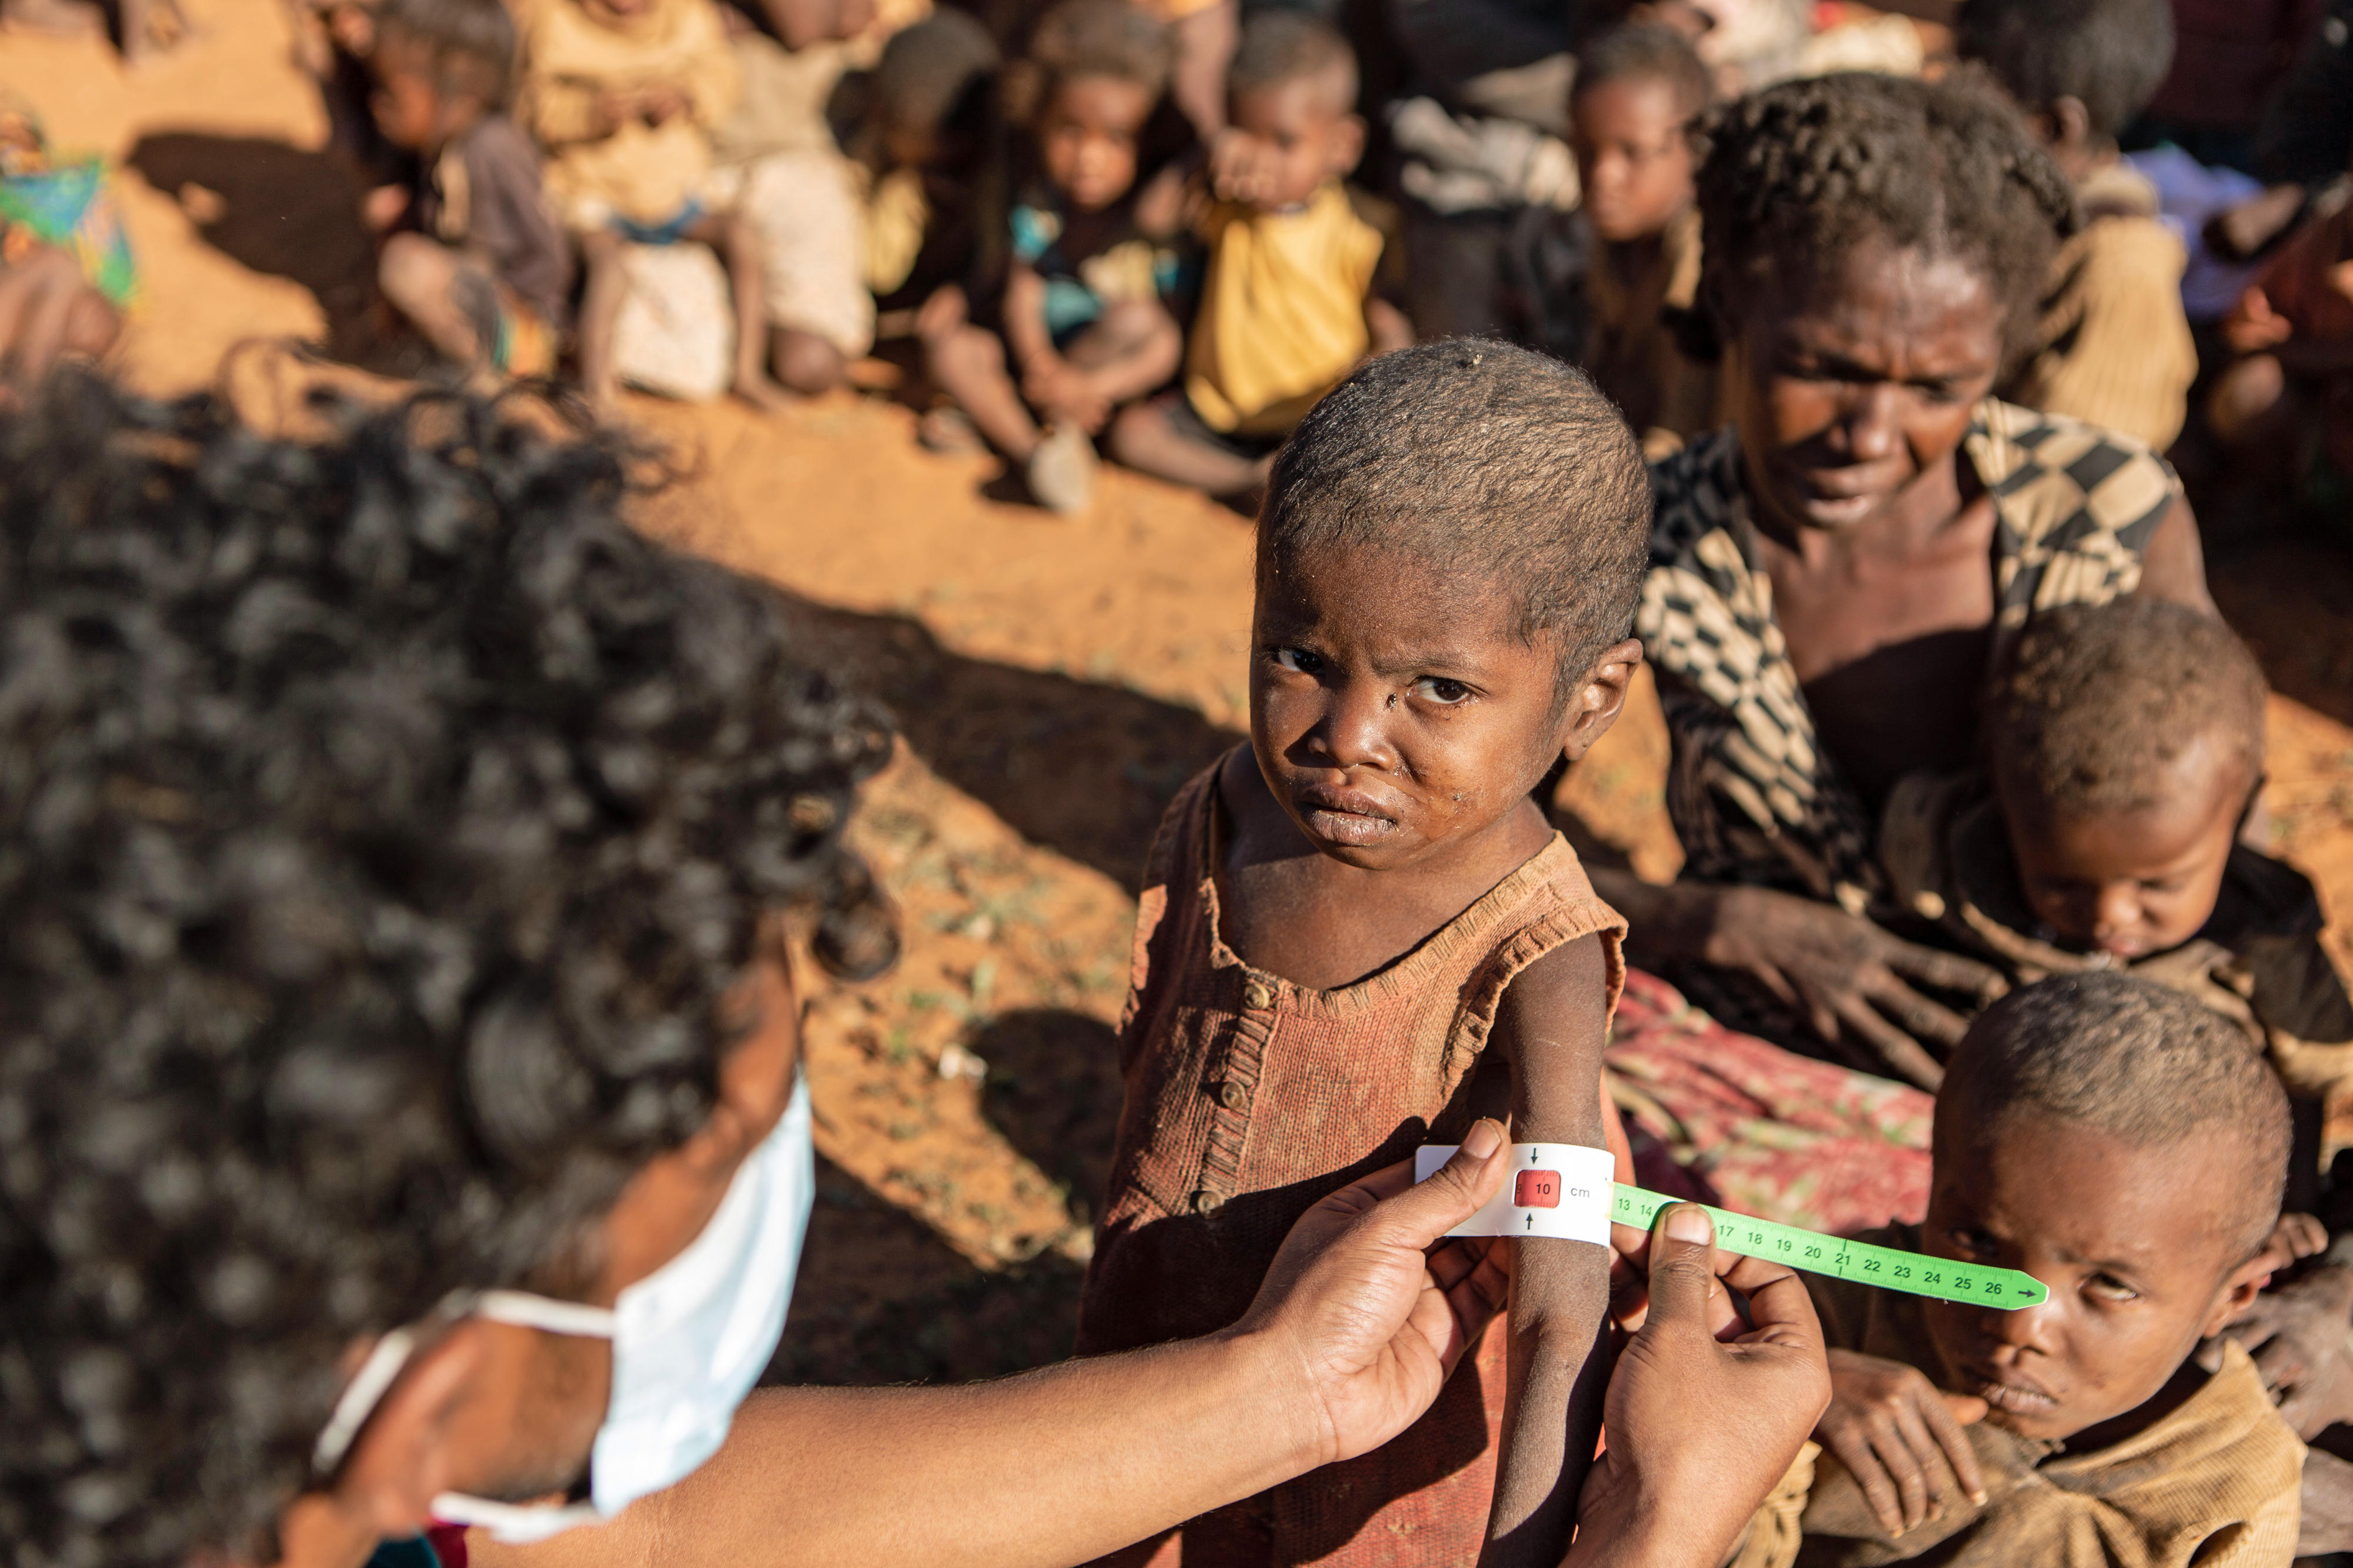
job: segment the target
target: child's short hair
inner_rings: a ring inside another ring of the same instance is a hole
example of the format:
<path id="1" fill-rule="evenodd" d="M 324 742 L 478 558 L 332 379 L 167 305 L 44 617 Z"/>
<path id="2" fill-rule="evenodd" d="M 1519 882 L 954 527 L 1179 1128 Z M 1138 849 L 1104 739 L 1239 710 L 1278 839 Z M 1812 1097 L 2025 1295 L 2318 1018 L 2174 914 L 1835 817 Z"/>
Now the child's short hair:
<path id="1" fill-rule="evenodd" d="M 1622 416 L 1581 371 L 1502 342 L 1455 338 L 1376 358 L 1315 405 L 1276 458 L 1260 521 L 1261 558 L 1331 546 L 1398 548 L 1453 574 L 1482 572 L 1500 578 L 1517 597 L 1517 636 L 1552 635 L 1560 640 L 1561 701 L 1605 648 L 1629 636 L 1647 562 L 1652 497 L 1641 448 Z"/>
<path id="2" fill-rule="evenodd" d="M 474 96 L 491 110 L 504 108 L 511 95 L 517 49 L 516 28 L 502 0 L 385 0 L 377 12 L 376 25 L 380 36 L 406 37 L 424 47 L 430 57 L 437 89 Z"/>
<path id="3" fill-rule="evenodd" d="M 1956 46 L 1963 58 L 1979 61 L 2023 106 L 2042 110 L 2063 97 L 2073 97 L 2084 105 L 2094 136 L 2113 140 L 2146 106 L 2168 75 L 2175 47 L 2175 26 L 2170 0 L 1968 0 L 1956 23 Z"/>
<path id="4" fill-rule="evenodd" d="M 2005 784 L 2030 789 L 2051 811 L 2071 819 L 2133 810 L 2155 804 L 2177 760 L 2203 739 L 2221 741 L 2241 760 L 2250 789 L 2263 770 L 2266 684 L 2262 669 L 2238 637 L 2216 617 L 2169 602 L 2134 595 L 2101 605 L 2065 605 L 2041 614 L 2024 628 L 1989 694 L 1986 710 L 1989 742 L 1996 771 Z"/>
<path id="5" fill-rule="evenodd" d="M 872 78 L 873 105 L 887 122 L 909 131 L 939 132 L 958 121 L 976 121 L 986 113 L 991 87 L 1001 62 L 997 44 L 980 22 L 963 11 L 943 8 L 895 34 L 884 47 Z"/>
<path id="6" fill-rule="evenodd" d="M 1027 123 L 1041 111 L 1060 84 L 1082 77 L 1103 77 L 1132 83 L 1145 89 L 1155 101 L 1166 91 L 1175 64 L 1175 42 L 1166 25 L 1127 0 L 1064 0 L 1039 20 L 1024 58 L 1008 69 L 1005 94 L 1009 119 Z"/>
<path id="7" fill-rule="evenodd" d="M 1572 95 L 1614 81 L 1638 79 L 1663 80 L 1674 92 L 1677 103 L 1687 118 L 1695 118 L 1706 108 L 1714 95 L 1714 84 L 1707 68 L 1685 35 L 1676 28 L 1656 24 L 1627 25 L 1609 28 L 1590 41 L 1578 54 Z"/>
<path id="8" fill-rule="evenodd" d="M 1271 9 L 1253 16 L 1243 26 L 1226 79 L 1229 100 L 1304 79 L 1330 79 L 1332 98 L 1343 114 L 1354 110 L 1359 88 L 1357 59 L 1345 37 L 1331 25 L 1304 12 Z"/>
<path id="9" fill-rule="evenodd" d="M 1979 1016 L 1955 1051 L 1938 1100 L 1938 1115 L 1959 1118 L 1941 1136 L 1991 1137 L 2005 1117 L 2026 1113 L 2106 1133 L 2139 1148 L 2222 1131 L 2234 1132 L 2248 1144 L 2251 1172 L 2244 1184 L 2247 1256 L 2261 1245 L 2277 1217 L 2290 1159 L 2291 1126 L 2287 1097 L 2275 1073 L 2236 1025 L 2193 998 L 2155 983 L 2110 971 L 2052 977 L 2011 994 Z"/>
<path id="10" fill-rule="evenodd" d="M 2077 225 L 2074 190 L 2008 101 L 1976 70 L 1933 82 L 1857 72 L 1788 81 L 1746 95 L 1712 117 L 1708 151 L 1695 180 L 1703 226 L 1703 290 L 1717 326 L 1736 331 L 1759 277 L 1790 261 L 1828 265 L 1869 240 L 1956 258 L 1986 280 L 2006 319 L 2008 347 L 2014 355 L 2031 342 L 2056 247 Z"/>

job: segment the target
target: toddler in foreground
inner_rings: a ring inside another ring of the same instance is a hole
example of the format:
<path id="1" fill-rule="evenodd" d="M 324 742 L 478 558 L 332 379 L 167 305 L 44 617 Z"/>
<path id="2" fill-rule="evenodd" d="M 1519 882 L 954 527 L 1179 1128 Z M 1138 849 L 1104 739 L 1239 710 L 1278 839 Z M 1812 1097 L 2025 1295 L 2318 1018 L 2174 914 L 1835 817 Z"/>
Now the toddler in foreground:
<path id="1" fill-rule="evenodd" d="M 1936 1103 L 1932 1189 L 1926 1220 L 1865 1238 L 1964 1263 L 2028 1271 L 2050 1289 L 2044 1304 L 2015 1311 L 1933 1300 L 1812 1275 L 1835 1390 L 1815 1435 L 1824 1447 L 1803 1502 L 1801 1547 L 1757 1521 L 1738 1568 L 1829 1563 L 1852 1568 L 1923 1558 L 1954 1568 L 2286 1564 L 2296 1548 L 2301 1452 L 2243 1348 L 2225 1341 L 2211 1374 L 2192 1353 L 2252 1301 L 2267 1276 L 2289 1145 L 2288 1105 L 2276 1079 L 2227 1022 L 2179 994 L 2125 975 L 2086 974 L 2049 980 L 2008 997 L 1979 1017 L 1957 1050 Z M 1801 1491 L 1803 1460 L 1784 1487 Z"/>
<path id="2" fill-rule="evenodd" d="M 1647 551 L 1649 489 L 1632 432 L 1579 372 L 1502 343 L 1457 339 L 1374 360 L 1309 413 L 1277 459 L 1260 524 L 1250 682 L 1251 739 L 1180 792 L 1161 826 L 1143 889 L 1120 1051 L 1126 1085 L 1108 1198 L 1082 1300 L 1079 1348 L 1092 1354 L 1222 1329 L 1242 1313 L 1292 1220 L 1348 1181 L 1508 1110 L 1515 1140 L 1611 1145 L 1599 1074 L 1607 1022 L 1623 977 L 1620 920 L 1530 797 L 1560 754 L 1579 757 L 1615 719 L 1641 649 L 1628 635 Z M 1580 1241 L 1533 1239 L 1518 1247 L 1506 1363 L 1501 1321 L 1421 1422 L 1383 1449 L 1187 1523 L 1180 1533 L 1187 1564 L 1461 1563 L 1559 1563 L 1599 1425 L 1601 1359 L 1588 1364 L 1606 1309 L 1608 1249 Z"/>

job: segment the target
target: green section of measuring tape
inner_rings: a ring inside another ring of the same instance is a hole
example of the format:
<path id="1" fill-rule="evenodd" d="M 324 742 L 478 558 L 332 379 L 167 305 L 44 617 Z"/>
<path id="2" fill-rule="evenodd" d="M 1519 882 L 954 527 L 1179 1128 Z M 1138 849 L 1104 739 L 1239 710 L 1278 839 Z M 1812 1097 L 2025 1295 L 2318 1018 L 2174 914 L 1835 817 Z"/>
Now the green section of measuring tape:
<path id="1" fill-rule="evenodd" d="M 1927 1297 L 2011 1310 L 2039 1305 L 2047 1299 L 2047 1288 L 2030 1275 L 2015 1270 L 1982 1268 L 1897 1249 L 1864 1244 L 1709 1207 L 1720 1247 L 1736 1252 L 1871 1286 Z M 1660 1209 L 1680 1200 L 1622 1184 L 1614 1184 L 1613 1223 L 1648 1229 Z"/>

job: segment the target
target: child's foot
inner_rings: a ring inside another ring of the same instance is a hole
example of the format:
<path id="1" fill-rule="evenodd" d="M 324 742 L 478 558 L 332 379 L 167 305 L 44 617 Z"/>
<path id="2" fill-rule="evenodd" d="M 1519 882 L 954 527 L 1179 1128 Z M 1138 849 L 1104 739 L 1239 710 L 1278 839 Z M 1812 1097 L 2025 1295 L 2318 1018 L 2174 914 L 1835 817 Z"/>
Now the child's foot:
<path id="1" fill-rule="evenodd" d="M 980 454 L 987 449 L 987 442 L 970 418 L 961 409 L 943 406 L 928 410 L 919 419 L 916 435 L 919 444 L 928 451 L 945 456 L 967 456 Z"/>
<path id="2" fill-rule="evenodd" d="M 1099 461 L 1092 440 L 1075 426 L 1061 426 L 1046 435 L 1029 458 L 1026 476 L 1029 492 L 1042 505 L 1062 515 L 1071 515 L 1083 511 L 1091 501 Z"/>
<path id="3" fill-rule="evenodd" d="M 737 374 L 733 389 L 739 397 L 765 412 L 780 413 L 797 406 L 800 400 L 761 371 Z"/>

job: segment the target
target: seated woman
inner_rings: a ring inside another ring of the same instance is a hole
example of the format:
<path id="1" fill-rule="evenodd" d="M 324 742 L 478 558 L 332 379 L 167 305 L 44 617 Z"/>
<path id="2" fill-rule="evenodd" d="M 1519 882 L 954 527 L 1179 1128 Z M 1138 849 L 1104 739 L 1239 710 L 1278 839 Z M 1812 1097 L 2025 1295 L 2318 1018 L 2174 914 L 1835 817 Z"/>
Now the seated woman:
<path id="1" fill-rule="evenodd" d="M 1731 425 L 1653 466 L 1657 516 L 1638 630 L 1656 667 L 1673 749 L 1667 798 L 1686 868 L 1665 888 L 1596 868 L 1596 885 L 1631 921 L 1629 957 L 1675 980 L 1724 1025 L 1934 1089 L 1939 1058 L 2000 982 L 1987 965 L 1909 942 L 1873 855 L 1873 825 L 1888 790 L 1908 772 L 1966 765 L 1978 748 L 1978 695 L 1996 658 L 2029 619 L 2053 606 L 2144 593 L 2211 612 L 2196 523 L 2169 468 L 2133 439 L 1995 401 L 1989 391 L 2028 338 L 2052 252 L 2075 221 L 2070 187 L 2009 107 L 1965 85 L 1852 75 L 1784 83 L 1729 109 L 1697 179 L 1704 260 L 1700 296 L 1722 340 Z M 1728 1201 L 1805 1224 L 1912 1217 L 1926 1195 L 1926 1100 L 1715 1030 L 1666 985 L 1632 984 L 1610 1055 L 1631 1120 L 1671 1144 L 1718 1143 L 1708 1174 Z M 1867 1201 L 1840 1197 L 1848 1170 L 1873 1172 Z M 1812 1165 L 1788 1152 L 1784 1132 L 1821 1152 Z"/>

